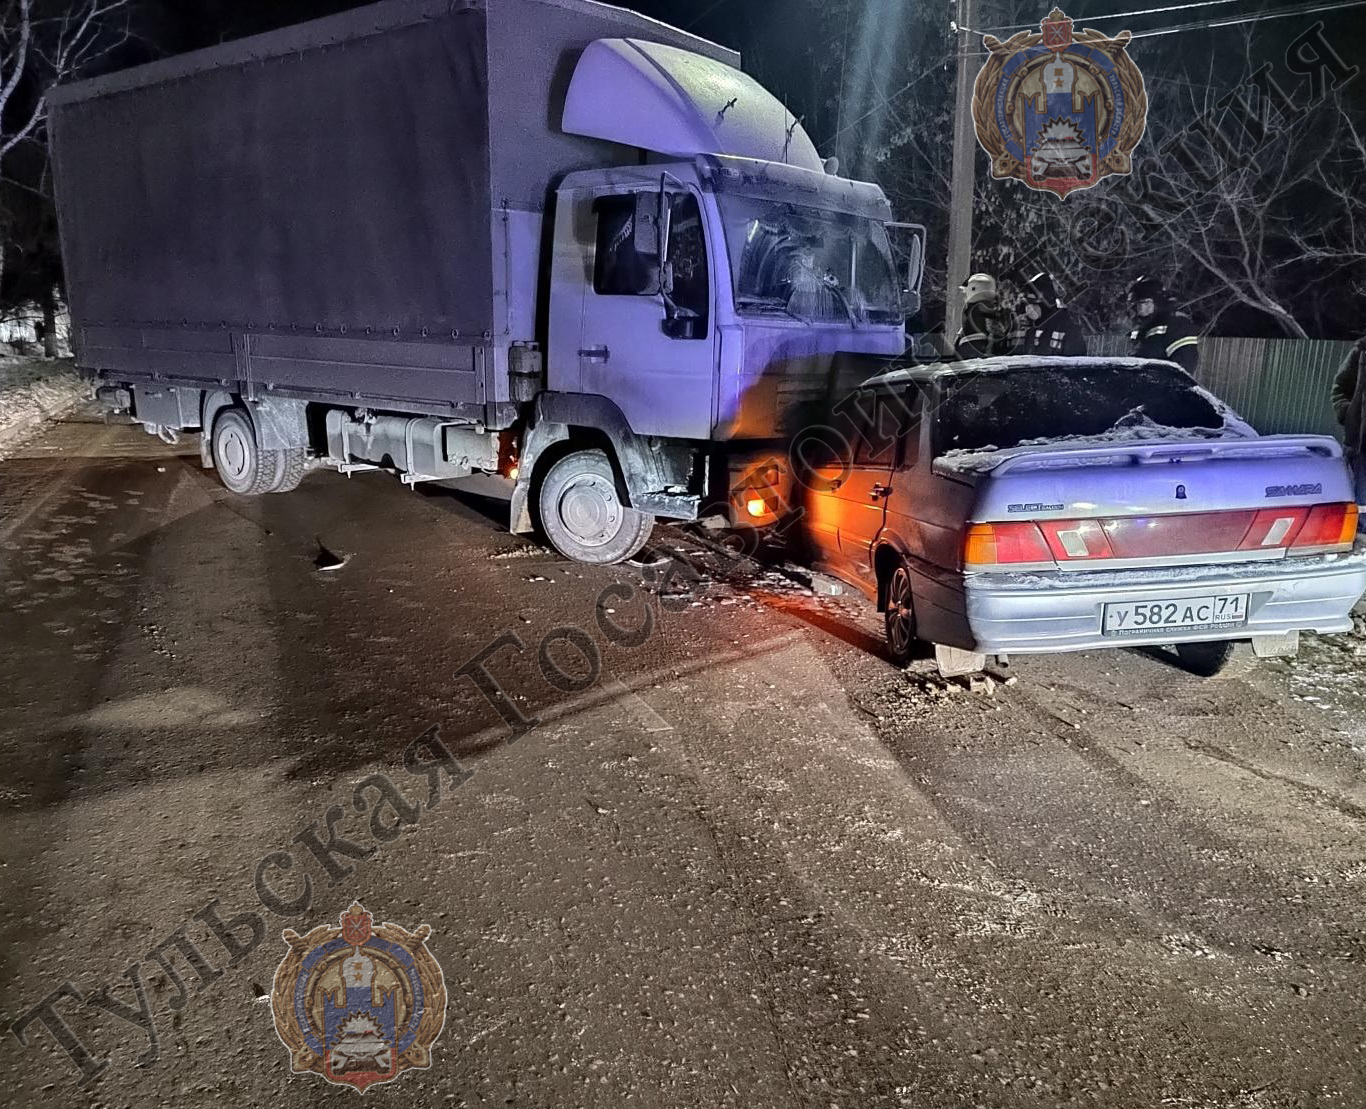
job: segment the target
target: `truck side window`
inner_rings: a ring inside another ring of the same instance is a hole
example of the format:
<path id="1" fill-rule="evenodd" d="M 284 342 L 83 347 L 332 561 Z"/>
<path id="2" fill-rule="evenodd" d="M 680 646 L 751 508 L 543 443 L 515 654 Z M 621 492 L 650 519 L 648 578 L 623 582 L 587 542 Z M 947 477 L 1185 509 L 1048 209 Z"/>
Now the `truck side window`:
<path id="1" fill-rule="evenodd" d="M 634 246 L 634 194 L 600 197 L 593 202 L 597 217 L 597 233 L 593 284 L 595 293 L 602 295 L 650 295 L 657 291 L 659 267 L 657 258 L 640 254 Z"/>
<path id="2" fill-rule="evenodd" d="M 672 287 L 668 294 L 676 312 L 666 332 L 676 338 L 706 338 L 709 320 L 710 294 L 707 252 L 700 210 L 696 197 L 684 193 L 672 199 L 668 256 L 672 274 Z M 594 201 L 597 229 L 593 286 L 598 295 L 656 295 L 659 291 L 660 270 L 658 258 L 637 252 L 634 242 L 635 194 L 600 197 Z"/>
<path id="3" fill-rule="evenodd" d="M 689 321 L 689 325 L 678 337 L 706 338 L 708 328 L 710 297 L 708 262 L 700 209 L 695 195 L 687 194 L 676 198 L 673 202 L 670 224 L 668 257 L 673 277 L 671 298 L 681 317 Z"/>

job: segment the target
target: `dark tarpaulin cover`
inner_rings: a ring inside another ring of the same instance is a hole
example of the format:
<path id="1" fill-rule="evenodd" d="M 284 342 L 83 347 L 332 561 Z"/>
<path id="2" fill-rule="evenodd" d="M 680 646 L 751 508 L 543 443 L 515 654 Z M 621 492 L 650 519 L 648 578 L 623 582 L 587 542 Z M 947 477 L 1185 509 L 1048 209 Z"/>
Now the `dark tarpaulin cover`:
<path id="1" fill-rule="evenodd" d="M 484 13 L 468 9 L 454 16 L 303 53 L 205 71 L 193 77 L 59 107 L 55 114 L 63 240 L 71 301 L 83 323 L 285 325 L 412 332 L 479 334 L 491 328 Z"/>

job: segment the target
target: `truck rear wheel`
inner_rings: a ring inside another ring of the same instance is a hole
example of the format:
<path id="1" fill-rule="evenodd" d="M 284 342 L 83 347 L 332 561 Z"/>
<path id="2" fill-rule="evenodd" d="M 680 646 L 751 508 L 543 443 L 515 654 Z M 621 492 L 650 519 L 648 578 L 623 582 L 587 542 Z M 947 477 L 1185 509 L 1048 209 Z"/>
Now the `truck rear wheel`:
<path id="1" fill-rule="evenodd" d="M 654 525 L 654 517 L 622 504 L 611 462 L 603 450 L 589 449 L 568 454 L 552 465 L 541 482 L 538 499 L 542 527 L 554 548 L 568 558 L 585 563 L 608 564 L 624 561 L 638 552 L 648 540 Z"/>
<path id="2" fill-rule="evenodd" d="M 259 446 L 254 428 L 248 415 L 239 408 L 225 408 L 215 418 L 211 436 L 211 451 L 213 463 L 224 486 L 232 492 L 246 496 L 260 495 L 271 491 L 278 486 L 283 475 L 281 452 L 263 451 Z"/>
<path id="3" fill-rule="evenodd" d="M 290 492 L 299 486 L 307 472 L 308 458 L 304 448 L 288 448 L 277 452 L 280 460 L 279 469 L 279 478 L 269 491 L 273 493 Z"/>

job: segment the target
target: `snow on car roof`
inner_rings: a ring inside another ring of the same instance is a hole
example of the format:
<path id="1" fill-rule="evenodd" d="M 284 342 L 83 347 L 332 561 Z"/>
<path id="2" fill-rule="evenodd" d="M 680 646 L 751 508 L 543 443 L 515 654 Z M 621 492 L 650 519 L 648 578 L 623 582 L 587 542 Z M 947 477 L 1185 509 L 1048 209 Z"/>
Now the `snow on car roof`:
<path id="1" fill-rule="evenodd" d="M 1185 369 L 1175 363 L 1161 360 L 1102 356 L 1073 357 L 1010 355 L 989 357 L 942 363 L 929 363 L 898 366 L 866 379 L 859 387 L 863 388 L 917 381 L 922 382 L 944 377 L 1016 371 L 1031 369 L 1092 370 L 1101 367 L 1134 370 L 1155 366 L 1170 367 L 1185 375 Z"/>
<path id="2" fill-rule="evenodd" d="M 988 473 L 1009 459 L 1030 454 L 1043 454 L 1060 447 L 1115 446 L 1150 442 L 1169 443 L 1173 445 L 1196 444 L 1218 439 L 1245 439 L 1256 436 L 1250 429 L 1227 425 L 1220 428 L 1180 428 L 1150 424 L 1115 429 L 1092 435 L 1074 435 L 1025 440 L 1011 447 L 1001 448 L 991 446 L 974 450 L 950 450 L 934 459 L 935 470 L 967 474 Z M 1091 460 L 1091 464 L 1106 465 L 1113 463 L 1113 458 L 1102 456 Z M 1084 466 L 1088 460 L 1082 459 L 1071 464 Z"/>

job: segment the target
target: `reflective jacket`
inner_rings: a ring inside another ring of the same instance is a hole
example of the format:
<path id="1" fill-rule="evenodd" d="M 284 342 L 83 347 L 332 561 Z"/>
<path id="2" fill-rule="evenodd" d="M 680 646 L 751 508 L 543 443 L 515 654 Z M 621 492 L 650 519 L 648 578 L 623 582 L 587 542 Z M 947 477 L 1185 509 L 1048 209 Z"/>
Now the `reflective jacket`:
<path id="1" fill-rule="evenodd" d="M 1024 320 L 1020 353 L 1032 355 L 1070 356 L 1081 356 L 1086 354 L 1085 339 L 1074 325 L 1068 309 L 1063 307 L 1054 310 L 1037 321 Z"/>
<path id="2" fill-rule="evenodd" d="M 1199 361 L 1197 332 L 1190 318 L 1182 313 L 1160 310 L 1130 333 L 1131 352 L 1134 357 L 1174 361 L 1191 373 L 1195 372 Z"/>
<path id="3" fill-rule="evenodd" d="M 1008 354 L 1012 352 L 1014 345 L 1014 317 L 1007 309 L 983 303 L 966 306 L 963 324 L 954 344 L 957 355 L 960 359 L 966 359 Z"/>

